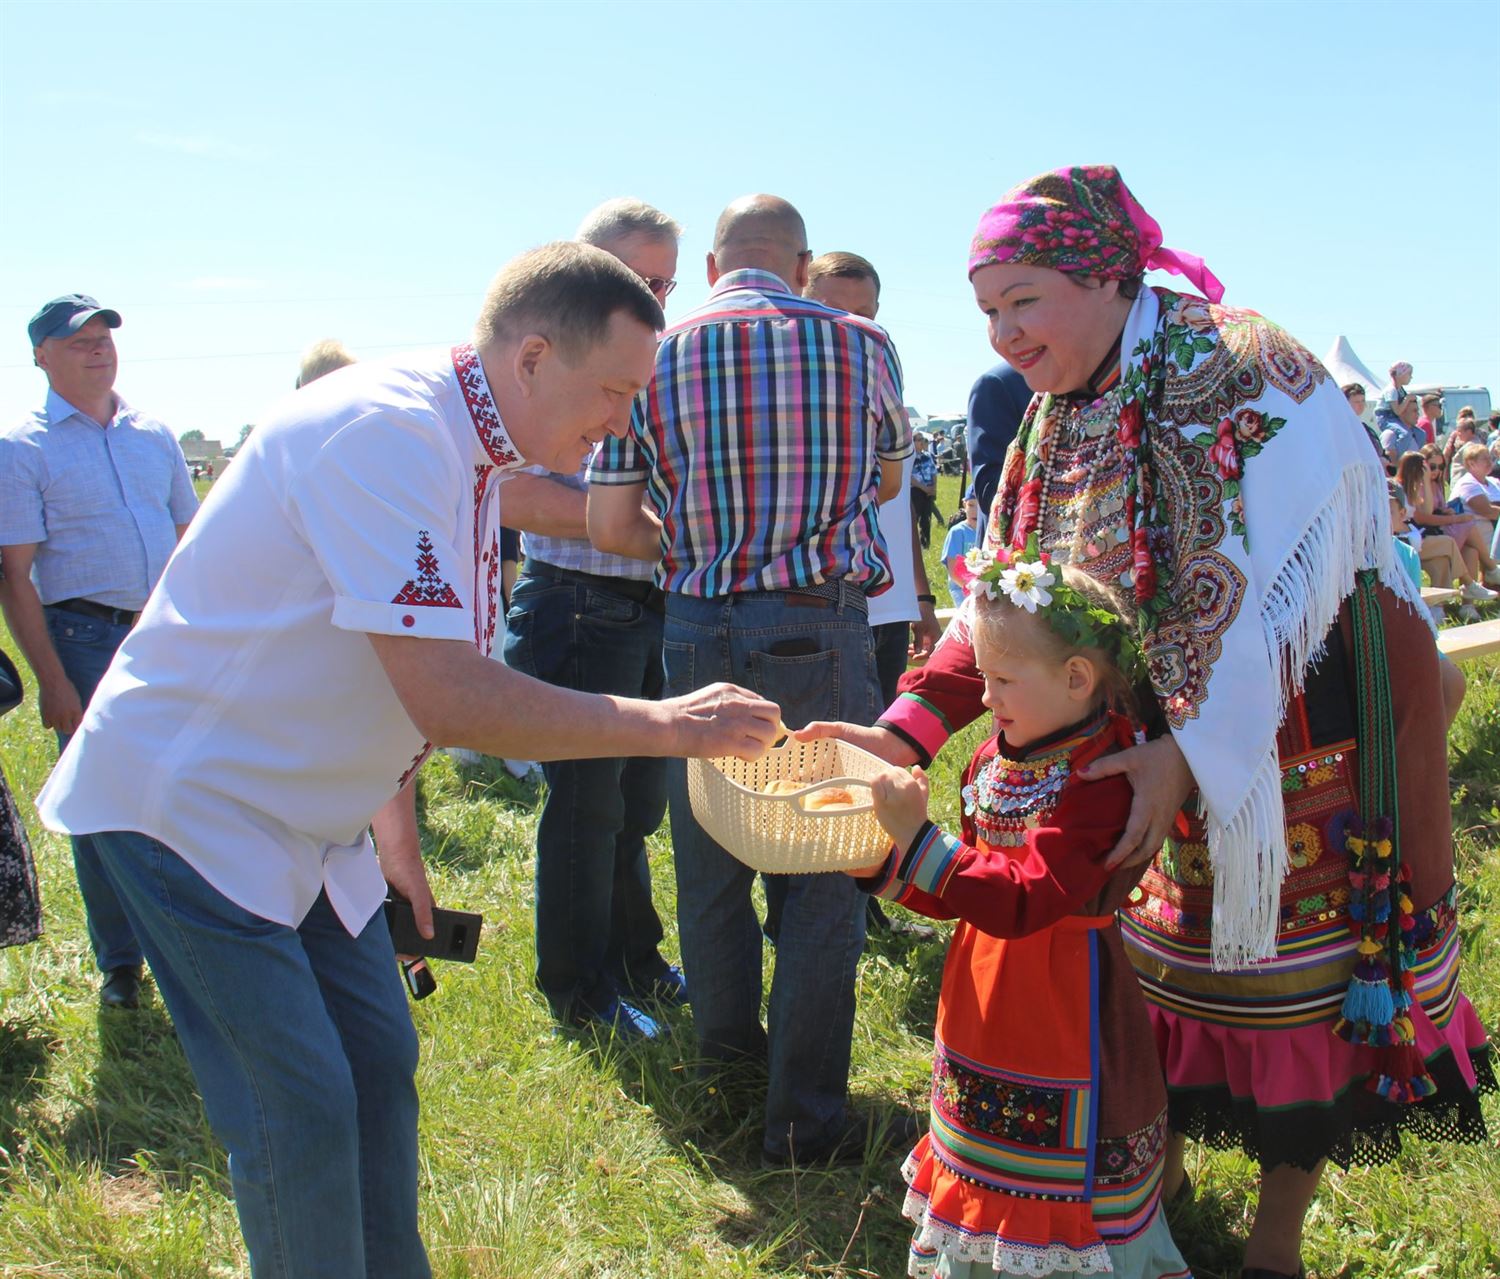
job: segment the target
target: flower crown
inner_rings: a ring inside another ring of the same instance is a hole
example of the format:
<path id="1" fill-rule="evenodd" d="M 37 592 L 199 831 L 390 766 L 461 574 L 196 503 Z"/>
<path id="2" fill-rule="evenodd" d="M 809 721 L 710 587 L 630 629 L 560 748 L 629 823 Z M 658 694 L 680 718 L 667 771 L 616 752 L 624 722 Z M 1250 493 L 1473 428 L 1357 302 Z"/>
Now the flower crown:
<path id="1" fill-rule="evenodd" d="M 1135 683 L 1147 674 L 1134 628 L 1125 617 L 1080 593 L 1051 568 L 1050 557 L 1039 550 L 1037 534 L 1032 532 L 1022 550 L 1000 549 L 996 555 L 976 546 L 964 556 L 969 588 L 993 600 L 1007 598 L 1012 605 L 1033 614 L 1039 612 L 1047 627 L 1073 648 L 1098 648 L 1112 656 L 1121 671 Z"/>

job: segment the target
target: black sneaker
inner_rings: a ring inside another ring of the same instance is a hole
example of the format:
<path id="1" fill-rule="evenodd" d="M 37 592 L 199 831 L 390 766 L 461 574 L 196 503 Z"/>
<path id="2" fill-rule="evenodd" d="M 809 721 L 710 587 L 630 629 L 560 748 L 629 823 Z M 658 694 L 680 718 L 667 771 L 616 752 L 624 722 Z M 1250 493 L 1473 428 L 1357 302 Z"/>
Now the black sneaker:
<path id="1" fill-rule="evenodd" d="M 907 1151 L 919 1139 L 922 1130 L 916 1116 L 904 1110 L 893 1112 L 850 1112 L 836 1135 L 808 1148 L 798 1148 L 794 1141 L 788 1151 L 782 1153 L 763 1146 L 761 1157 L 761 1167 L 768 1170 L 801 1168 L 857 1166 L 892 1151 Z"/>
<path id="2" fill-rule="evenodd" d="M 106 1007 L 132 1010 L 138 1008 L 142 976 L 142 968 L 136 964 L 113 968 L 107 972 L 101 985 L 99 995 L 101 1006 Z"/>

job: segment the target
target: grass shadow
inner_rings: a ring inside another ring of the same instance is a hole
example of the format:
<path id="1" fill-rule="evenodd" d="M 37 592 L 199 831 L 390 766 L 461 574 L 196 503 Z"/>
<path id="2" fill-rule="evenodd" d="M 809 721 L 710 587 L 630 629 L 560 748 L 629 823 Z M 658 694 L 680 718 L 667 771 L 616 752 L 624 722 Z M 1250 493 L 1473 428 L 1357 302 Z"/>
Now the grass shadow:
<path id="1" fill-rule="evenodd" d="M 97 1163 L 108 1172 L 138 1166 L 144 1153 L 159 1174 L 179 1187 L 203 1175 L 204 1168 L 215 1168 L 225 1190 L 228 1184 L 223 1153 L 208 1128 L 192 1072 L 163 1005 L 148 986 L 143 988 L 141 1006 L 135 1010 L 99 1009 L 97 1016 L 99 1051 L 93 1078 L 92 1101 L 74 1114 L 61 1135 L 61 1146 L 72 1159 Z"/>
<path id="2" fill-rule="evenodd" d="M 33 1018 L 0 1023 L 0 1149 L 13 1152 L 17 1147 L 23 1112 L 41 1090 L 57 1043 Z"/>
<path id="3" fill-rule="evenodd" d="M 418 828 L 425 861 L 430 865 L 459 873 L 481 869 L 505 849 L 530 848 L 533 840 L 524 828 L 539 813 L 546 790 L 538 772 L 523 780 L 515 779 L 498 759 L 482 756 L 475 762 L 466 762 L 437 751 L 418 775 Z"/>
<path id="4" fill-rule="evenodd" d="M 1200 1185 L 1194 1198 L 1169 1210 L 1168 1219 L 1173 1239 L 1196 1279 L 1238 1279 L 1243 1259 L 1243 1242 L 1236 1234 L 1243 1217 L 1243 1205 L 1227 1193 L 1212 1192 Z"/>
<path id="5" fill-rule="evenodd" d="M 899 1004 L 900 1021 L 915 1037 L 930 1041 L 935 1031 L 935 1018 L 950 934 L 947 929 L 940 927 L 932 939 L 917 939 L 903 933 L 872 929 L 867 934 L 865 955 L 883 959 L 895 967 L 906 970 L 904 997 Z M 926 924 L 930 921 L 887 906 L 887 912 L 892 919 L 910 918 Z"/>
<path id="6" fill-rule="evenodd" d="M 756 1251 L 781 1269 L 807 1275 L 849 1277 L 905 1274 L 909 1231 L 898 1213 L 904 1190 L 899 1171 L 906 1149 L 874 1148 L 860 1166 L 769 1171 L 760 1165 L 767 1077 L 764 1063 L 753 1059 L 726 1065 L 696 1060 L 690 1015 L 685 1009 L 660 1012 L 668 1034 L 655 1044 L 626 1048 L 613 1041 L 592 1047 L 601 1068 L 612 1072 L 627 1095 L 652 1111 L 663 1138 L 691 1168 L 734 1191 L 718 1208 L 713 1230 L 728 1246 Z M 886 1097 L 854 1097 L 851 1104 L 877 1131 L 893 1122 L 904 1108 Z"/>

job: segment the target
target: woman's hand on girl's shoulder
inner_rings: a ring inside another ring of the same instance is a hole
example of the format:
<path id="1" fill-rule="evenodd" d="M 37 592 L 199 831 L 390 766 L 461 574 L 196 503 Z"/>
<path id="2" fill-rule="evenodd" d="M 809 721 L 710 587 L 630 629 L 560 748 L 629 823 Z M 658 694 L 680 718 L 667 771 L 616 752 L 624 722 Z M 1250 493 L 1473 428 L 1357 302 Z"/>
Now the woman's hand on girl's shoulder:
<path id="1" fill-rule="evenodd" d="M 1126 828 L 1106 859 L 1105 866 L 1111 870 L 1122 865 L 1138 866 L 1151 860 L 1163 845 L 1175 819 L 1196 784 L 1183 753 L 1169 734 L 1150 742 L 1102 757 L 1077 771 L 1084 781 L 1096 781 L 1108 776 L 1123 775 L 1129 782 L 1134 793 Z"/>

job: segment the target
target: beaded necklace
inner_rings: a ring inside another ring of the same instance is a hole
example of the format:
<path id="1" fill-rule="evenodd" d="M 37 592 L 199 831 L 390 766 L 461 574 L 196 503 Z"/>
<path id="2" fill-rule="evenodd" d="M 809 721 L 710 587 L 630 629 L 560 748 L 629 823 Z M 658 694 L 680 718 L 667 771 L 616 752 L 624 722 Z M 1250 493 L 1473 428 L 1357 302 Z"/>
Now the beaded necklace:
<path id="1" fill-rule="evenodd" d="M 1084 568 L 1102 580 L 1113 583 L 1129 568 L 1128 534 L 1126 530 L 1124 482 L 1127 460 L 1115 426 L 1118 407 L 1111 392 L 1102 401 L 1062 403 L 1053 408 L 1059 416 L 1040 478 L 1038 526 L 1043 532 L 1043 542 L 1055 559 Z M 1090 568 L 1092 562 L 1105 557 L 1109 562 Z"/>
<path id="2" fill-rule="evenodd" d="M 999 750 L 982 764 L 961 792 L 964 813 L 973 820 L 989 846 L 1016 846 L 1024 841 L 1026 830 L 1037 825 L 1054 807 L 1072 772 L 1072 757 L 1079 747 L 1108 729 L 1109 715 L 1102 713 L 1063 733 L 1060 739 L 1014 759 Z"/>

